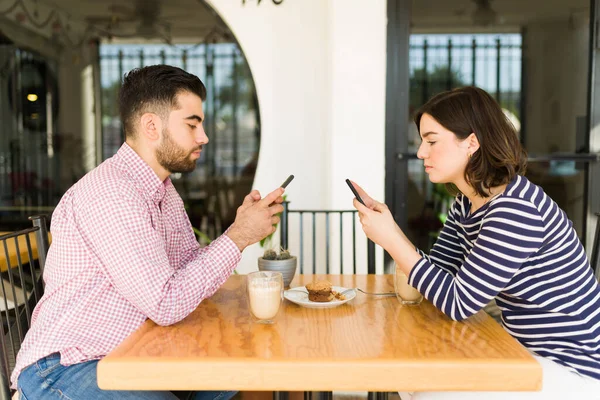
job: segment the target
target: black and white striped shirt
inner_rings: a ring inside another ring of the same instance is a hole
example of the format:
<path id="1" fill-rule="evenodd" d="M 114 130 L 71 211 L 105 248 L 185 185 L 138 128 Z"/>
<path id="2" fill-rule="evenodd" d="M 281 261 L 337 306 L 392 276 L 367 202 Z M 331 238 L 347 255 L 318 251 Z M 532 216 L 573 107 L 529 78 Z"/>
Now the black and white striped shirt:
<path id="1" fill-rule="evenodd" d="M 423 257 L 414 267 L 410 275 L 410 283 L 437 307 L 454 320 L 462 320 L 479 311 L 494 298 L 502 312 L 503 327 L 527 348 L 541 356 L 546 357 L 582 374 L 600 379 L 600 287 L 594 276 L 583 247 L 566 215 L 542 189 L 521 176 L 517 176 L 502 193 L 471 214 L 467 196 L 459 195 L 451 209 L 444 227 L 430 254 Z"/>

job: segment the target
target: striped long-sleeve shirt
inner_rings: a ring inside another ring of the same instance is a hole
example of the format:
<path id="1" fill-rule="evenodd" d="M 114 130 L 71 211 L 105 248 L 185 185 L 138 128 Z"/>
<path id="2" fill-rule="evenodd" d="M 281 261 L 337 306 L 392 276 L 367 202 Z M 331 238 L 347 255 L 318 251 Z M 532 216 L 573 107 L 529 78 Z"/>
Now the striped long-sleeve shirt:
<path id="1" fill-rule="evenodd" d="M 479 311 L 494 298 L 502 312 L 502 322 L 505 329 L 526 347 L 539 355 L 553 360 L 581 374 L 600 379 L 600 287 L 594 276 L 582 245 L 564 211 L 540 188 L 521 176 L 517 176 L 507 187 L 505 191 L 471 214 L 467 196 L 459 195 L 451 209 L 444 227 L 429 255 L 422 253 L 423 258 L 414 265 L 408 281 L 442 311 L 454 320 L 462 320 Z"/>

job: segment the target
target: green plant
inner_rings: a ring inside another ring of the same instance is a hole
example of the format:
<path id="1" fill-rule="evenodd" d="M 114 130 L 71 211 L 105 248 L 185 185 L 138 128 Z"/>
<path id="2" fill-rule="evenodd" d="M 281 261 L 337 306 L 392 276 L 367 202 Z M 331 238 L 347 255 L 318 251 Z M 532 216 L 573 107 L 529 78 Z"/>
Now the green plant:
<path id="1" fill-rule="evenodd" d="M 451 207 L 453 201 L 455 197 L 449 193 L 445 185 L 446 184 L 436 183 L 433 187 L 432 196 L 433 198 L 434 210 L 437 216 L 440 220 L 443 225 L 446 221 L 448 212 Z"/>
<path id="2" fill-rule="evenodd" d="M 212 241 L 208 235 L 198 229 L 199 228 L 192 227 L 195 234 L 198 238 L 199 243 L 202 244 L 207 245 L 211 243 Z M 237 270 L 234 269 L 234 274 L 238 274 Z"/>
<path id="3" fill-rule="evenodd" d="M 262 239 L 259 243 L 262 248 L 269 247 L 272 240 L 273 235 L 276 231 L 276 230 L 270 234 L 266 237 Z M 283 201 L 285 202 L 287 198 L 287 194 L 283 196 Z M 276 228 L 279 225 L 277 224 L 272 225 Z M 276 214 L 279 216 L 280 216 L 280 214 Z"/>
<path id="4" fill-rule="evenodd" d="M 291 257 L 290 251 L 286 249 L 281 249 L 280 253 L 277 259 L 283 260 L 284 259 L 290 259 Z"/>
<path id="5" fill-rule="evenodd" d="M 277 258 L 277 254 L 275 250 L 269 249 L 265 251 L 263 255 L 263 258 L 269 260 L 276 260 Z"/>
<path id="6" fill-rule="evenodd" d="M 282 260 L 291 259 L 292 257 L 289 251 L 289 250 L 281 248 L 279 254 L 274 250 L 272 249 L 266 249 L 263 255 L 263 259 L 268 260 Z"/>
<path id="7" fill-rule="evenodd" d="M 201 231 L 197 228 L 193 227 L 193 230 L 195 234 L 198 238 L 199 243 L 206 245 L 210 244 L 212 241 L 209 237 L 208 235 Z"/>

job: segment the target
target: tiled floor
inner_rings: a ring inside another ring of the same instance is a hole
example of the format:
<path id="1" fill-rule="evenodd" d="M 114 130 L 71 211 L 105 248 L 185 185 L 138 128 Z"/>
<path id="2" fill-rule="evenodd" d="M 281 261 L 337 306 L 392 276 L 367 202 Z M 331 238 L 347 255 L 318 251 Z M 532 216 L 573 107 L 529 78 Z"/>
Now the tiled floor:
<path id="1" fill-rule="evenodd" d="M 273 400 L 273 392 L 269 391 L 262 391 L 258 392 L 254 391 L 244 391 L 238 393 L 232 400 Z M 367 400 L 367 392 L 334 392 L 333 396 L 333 400 Z M 290 392 L 289 400 L 303 400 L 303 392 Z M 388 395 L 388 400 L 401 400 L 397 392 L 390 392 Z"/>

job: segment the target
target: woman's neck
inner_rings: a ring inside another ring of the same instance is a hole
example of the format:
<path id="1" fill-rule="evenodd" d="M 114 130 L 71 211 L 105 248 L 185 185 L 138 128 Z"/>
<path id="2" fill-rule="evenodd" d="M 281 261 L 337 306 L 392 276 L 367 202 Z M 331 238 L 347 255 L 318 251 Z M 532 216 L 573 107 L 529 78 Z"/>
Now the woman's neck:
<path id="1" fill-rule="evenodd" d="M 485 197 L 478 194 L 472 186 L 465 184 L 463 189 L 460 185 L 456 185 L 461 192 L 466 195 L 470 202 L 471 206 L 470 213 L 473 213 L 482 207 L 492 199 L 499 194 L 503 192 L 506 188 L 508 184 L 505 184 L 493 187 L 486 190 L 487 196 Z"/>

